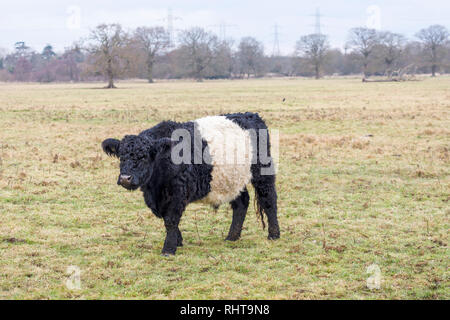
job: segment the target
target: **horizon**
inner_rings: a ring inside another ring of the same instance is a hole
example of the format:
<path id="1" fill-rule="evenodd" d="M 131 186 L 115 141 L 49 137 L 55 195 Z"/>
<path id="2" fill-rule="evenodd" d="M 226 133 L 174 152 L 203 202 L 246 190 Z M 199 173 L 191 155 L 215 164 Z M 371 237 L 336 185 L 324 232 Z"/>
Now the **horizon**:
<path id="1" fill-rule="evenodd" d="M 202 0 L 195 0 L 188 3 L 179 0 L 159 1 L 130 0 L 126 4 L 116 3 L 103 7 L 106 1 L 102 0 L 92 1 L 57 1 L 42 0 L 38 6 L 29 0 L 19 0 L 13 3 L 5 3 L 0 14 L 0 31 L 2 35 L 0 42 L 0 49 L 12 52 L 16 42 L 24 41 L 26 45 L 39 52 L 48 44 L 52 45 L 55 51 L 60 52 L 75 42 L 88 37 L 91 30 L 100 23 L 120 23 L 126 31 L 141 26 L 168 26 L 168 11 L 172 11 L 174 35 L 181 30 L 196 26 L 201 27 L 216 34 L 220 38 L 231 38 L 237 41 L 246 36 L 252 36 L 264 44 L 265 55 L 278 52 L 274 34 L 278 33 L 279 52 L 282 56 L 293 53 L 296 41 L 303 35 L 319 32 L 328 36 L 331 47 L 343 50 L 350 29 L 356 27 L 369 27 L 382 31 L 390 31 L 402 34 L 410 40 L 415 40 L 414 35 L 421 29 L 437 23 L 449 28 L 449 19 L 443 18 L 450 16 L 450 3 L 436 0 L 427 1 L 427 8 L 423 7 L 422 1 L 398 1 L 394 4 L 385 1 L 347 1 L 344 5 L 339 5 L 330 0 L 318 1 L 314 4 L 292 1 L 282 1 L 273 6 L 268 0 L 241 3 L 235 0 L 213 2 Z M 321 12 L 318 24 L 316 11 Z M 257 5 L 257 12 L 252 8 Z"/>

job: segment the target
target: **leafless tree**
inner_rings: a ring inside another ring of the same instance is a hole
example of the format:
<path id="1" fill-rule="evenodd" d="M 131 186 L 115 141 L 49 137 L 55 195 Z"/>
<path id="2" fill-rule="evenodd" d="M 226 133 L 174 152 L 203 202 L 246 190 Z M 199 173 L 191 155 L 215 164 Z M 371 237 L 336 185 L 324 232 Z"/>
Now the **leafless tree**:
<path id="1" fill-rule="evenodd" d="M 362 62 L 364 77 L 368 77 L 368 72 L 369 58 L 370 58 L 374 48 L 377 43 L 379 38 L 376 30 L 362 27 L 350 29 L 350 36 L 347 45 L 352 48 L 362 57 Z"/>
<path id="2" fill-rule="evenodd" d="M 6 50 L 2 48 L 0 48 L 0 70 L 4 69 L 4 61 L 6 54 Z"/>
<path id="3" fill-rule="evenodd" d="M 449 40 L 450 35 L 448 30 L 444 26 L 438 25 L 433 25 L 429 27 L 421 30 L 415 36 L 420 39 L 423 45 L 426 52 L 428 52 L 429 58 L 429 62 L 431 66 L 432 76 L 435 77 L 435 74 L 439 67 L 442 61 L 443 55 L 443 49 L 445 45 Z"/>
<path id="4" fill-rule="evenodd" d="M 216 52 L 218 43 L 217 36 L 199 27 L 195 27 L 181 32 L 180 39 L 181 45 L 179 49 L 181 52 L 185 63 L 190 69 L 188 73 L 198 81 L 201 81 L 205 77 L 207 68 L 210 67 Z"/>
<path id="5" fill-rule="evenodd" d="M 90 38 L 92 42 L 88 45 L 87 50 L 89 53 L 88 62 L 95 72 L 99 72 L 104 75 L 108 82 L 107 88 L 115 88 L 114 79 L 124 74 L 128 65 L 126 57 L 126 47 L 128 43 L 128 38 L 126 34 L 122 29 L 121 24 L 101 24 L 91 31 Z"/>
<path id="6" fill-rule="evenodd" d="M 313 65 L 316 80 L 320 78 L 320 74 L 322 69 L 328 52 L 330 48 L 327 35 L 317 34 L 309 34 L 311 35 L 302 36 L 296 45 L 296 54 L 301 56 L 306 59 L 309 63 Z"/>
<path id="7" fill-rule="evenodd" d="M 80 81 L 80 73 L 81 71 L 79 66 L 84 60 L 84 56 L 82 50 L 81 45 L 75 42 L 72 46 L 65 48 L 65 50 L 61 57 L 62 68 L 59 69 L 61 74 L 67 73 L 68 77 L 70 81 Z"/>
<path id="8" fill-rule="evenodd" d="M 238 48 L 237 57 L 239 69 L 239 73 L 242 75 L 246 74 L 248 79 L 251 74 L 257 75 L 261 73 L 264 56 L 264 49 L 262 43 L 258 41 L 252 37 L 244 37 L 240 42 Z"/>
<path id="9" fill-rule="evenodd" d="M 75 45 L 60 53 L 54 51 L 51 46 L 46 46 L 43 51 L 37 52 L 23 42 L 17 41 L 10 52 L 0 50 L 0 81 L 71 81 L 98 80 L 104 77 L 108 82 L 108 88 L 113 88 L 116 79 L 132 78 L 139 77 L 152 82 L 154 78 L 194 78 L 200 81 L 204 78 L 231 78 L 235 76 L 246 77 L 269 75 L 296 76 L 347 75 L 364 73 L 364 81 L 404 81 L 410 79 L 412 74 L 450 72 L 450 37 L 448 27 L 434 25 L 419 31 L 415 40 L 407 40 L 402 35 L 386 31 L 382 32 L 366 28 L 353 28 L 343 51 L 339 49 L 330 48 L 327 37 L 319 34 L 305 35 L 296 44 L 296 52 L 291 56 L 265 56 L 262 44 L 252 37 L 246 37 L 236 44 L 230 39 L 219 41 L 215 35 L 200 28 L 193 28 L 181 33 L 177 47 L 168 47 L 167 31 L 160 27 L 141 27 L 131 32 L 131 36 L 124 32 L 119 24 L 101 24 L 91 31 L 90 38 L 84 40 L 85 45 Z M 365 79 L 369 75 L 384 75 L 388 75 L 388 79 Z"/>
<path id="10" fill-rule="evenodd" d="M 404 50 L 404 45 L 405 47 L 406 40 L 404 36 L 396 33 L 388 32 L 390 31 L 386 31 L 379 34 L 380 44 L 380 53 L 386 68 L 387 73 L 390 78 L 392 74 L 392 69 L 394 65 L 400 58 Z"/>
<path id="11" fill-rule="evenodd" d="M 228 39 L 227 40 L 223 40 L 218 43 L 216 47 L 216 52 L 212 64 L 213 78 L 231 78 L 233 71 L 233 61 L 234 57 L 233 46 L 233 41 Z"/>
<path id="12" fill-rule="evenodd" d="M 147 69 L 147 78 L 149 83 L 153 83 L 153 69 L 157 56 L 163 53 L 170 45 L 169 40 L 169 35 L 167 31 L 162 27 L 140 27 L 135 30 L 133 39 L 140 50 L 142 50 L 145 57 L 145 62 Z"/>

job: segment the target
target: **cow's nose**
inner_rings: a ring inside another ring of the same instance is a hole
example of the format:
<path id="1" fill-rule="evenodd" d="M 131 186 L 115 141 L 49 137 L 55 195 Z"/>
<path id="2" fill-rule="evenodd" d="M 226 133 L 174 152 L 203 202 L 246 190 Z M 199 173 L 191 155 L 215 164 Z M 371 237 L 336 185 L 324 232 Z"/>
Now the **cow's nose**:
<path id="1" fill-rule="evenodd" d="M 120 175 L 119 182 L 120 180 L 120 184 L 125 185 L 130 185 L 131 183 L 132 177 L 129 175 Z"/>

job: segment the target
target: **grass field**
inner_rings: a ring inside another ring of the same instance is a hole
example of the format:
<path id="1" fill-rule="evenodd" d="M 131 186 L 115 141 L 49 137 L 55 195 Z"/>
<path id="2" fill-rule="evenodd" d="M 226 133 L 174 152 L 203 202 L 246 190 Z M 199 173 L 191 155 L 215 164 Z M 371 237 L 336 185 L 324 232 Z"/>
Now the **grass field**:
<path id="1" fill-rule="evenodd" d="M 0 84 L 0 299 L 110 299 L 123 298 L 142 299 L 450 299 L 448 237 L 450 206 L 450 77 L 416 82 L 392 83 L 363 83 L 358 79 L 318 80 L 274 80 L 138 83 L 119 83 L 117 90 L 100 90 L 101 84 Z M 180 225 L 185 241 L 175 257 L 165 258 L 160 255 L 165 233 L 163 222 L 155 217 L 144 204 L 140 191 L 132 193 L 116 185 L 119 161 L 102 153 L 100 144 L 103 139 L 138 132 L 167 119 L 183 121 L 220 113 L 257 110 L 271 128 L 280 131 L 278 187 L 281 240 L 269 241 L 255 215 L 252 200 L 240 241 L 224 242 L 231 220 L 231 209 L 224 205 L 216 213 L 209 207 L 198 204 L 189 205 Z M 80 269 L 81 288 L 70 290 L 66 285 L 69 265 Z M 366 282 L 373 264 L 379 266 L 381 281 L 380 289 L 368 289 Z"/>

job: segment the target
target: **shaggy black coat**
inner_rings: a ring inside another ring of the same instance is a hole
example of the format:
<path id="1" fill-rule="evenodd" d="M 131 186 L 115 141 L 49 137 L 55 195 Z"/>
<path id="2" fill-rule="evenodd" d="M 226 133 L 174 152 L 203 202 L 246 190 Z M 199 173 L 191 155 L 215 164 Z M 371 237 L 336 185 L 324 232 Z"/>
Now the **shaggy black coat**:
<path id="1" fill-rule="evenodd" d="M 196 130 L 194 122 L 179 123 L 171 121 L 164 121 L 153 127 L 142 132 L 138 135 L 126 135 L 121 141 L 116 139 L 107 139 L 102 142 L 102 149 L 109 155 L 118 157 L 120 161 L 120 172 L 118 184 L 130 190 L 141 189 L 146 204 L 157 217 L 163 218 L 166 230 L 166 238 L 162 252 L 164 255 L 175 254 L 177 247 L 182 245 L 182 236 L 178 226 L 183 212 L 188 204 L 204 198 L 211 190 L 210 184 L 212 177 L 213 166 L 207 163 L 195 164 L 174 164 L 171 159 L 171 150 L 174 145 L 182 141 L 171 141 L 172 132 L 177 129 L 186 129 L 193 137 Z M 251 182 L 255 188 L 258 210 L 262 220 L 263 211 L 267 215 L 269 227 L 269 239 L 277 239 L 280 235 L 277 218 L 277 196 L 275 188 L 275 175 L 261 175 L 261 168 L 272 165 L 272 163 L 262 164 L 259 158 L 259 152 L 257 152 L 257 161 L 251 165 L 252 178 Z M 226 239 L 233 241 L 239 239 L 249 202 L 249 192 L 245 189 L 230 203 L 233 209 L 233 217 L 229 233 Z M 222 115 L 228 119 L 235 122 L 244 130 L 255 129 L 268 129 L 258 114 L 248 112 Z M 194 144 L 194 139 L 191 139 L 192 160 L 195 153 L 199 151 Z M 202 139 L 202 154 L 207 153 L 207 142 Z M 270 145 L 267 141 L 268 156 L 270 156 Z M 259 142 L 253 147 L 259 149 Z"/>

